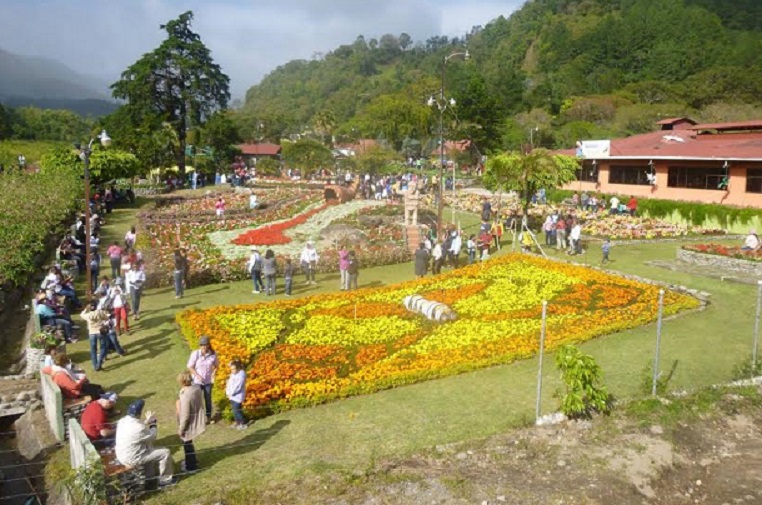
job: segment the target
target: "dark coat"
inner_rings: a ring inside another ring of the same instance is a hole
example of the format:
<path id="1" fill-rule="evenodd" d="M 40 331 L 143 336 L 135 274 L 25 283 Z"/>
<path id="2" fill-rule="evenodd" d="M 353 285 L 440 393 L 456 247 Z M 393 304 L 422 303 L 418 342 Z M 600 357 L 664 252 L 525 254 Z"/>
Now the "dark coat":
<path id="1" fill-rule="evenodd" d="M 415 275 L 420 276 L 424 276 L 427 271 L 429 259 L 429 252 L 425 248 L 420 250 L 420 248 L 415 251 Z"/>

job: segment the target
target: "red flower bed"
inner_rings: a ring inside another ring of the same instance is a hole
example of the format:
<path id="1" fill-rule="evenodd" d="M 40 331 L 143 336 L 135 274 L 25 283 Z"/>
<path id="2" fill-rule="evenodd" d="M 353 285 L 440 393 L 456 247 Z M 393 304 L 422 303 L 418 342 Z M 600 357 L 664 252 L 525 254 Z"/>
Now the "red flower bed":
<path id="1" fill-rule="evenodd" d="M 289 229 L 306 222 L 309 218 L 325 209 L 328 205 L 323 205 L 314 209 L 308 211 L 298 216 L 288 220 L 270 225 L 264 226 L 247 232 L 234 239 L 232 242 L 237 245 L 281 245 L 290 243 L 292 241 L 290 237 L 286 236 L 284 232 Z"/>
<path id="2" fill-rule="evenodd" d="M 744 250 L 737 246 L 728 246 L 720 244 L 710 243 L 706 244 L 691 244 L 683 246 L 683 249 L 690 251 L 702 253 L 722 256 L 753 261 L 762 261 L 762 250 Z"/>

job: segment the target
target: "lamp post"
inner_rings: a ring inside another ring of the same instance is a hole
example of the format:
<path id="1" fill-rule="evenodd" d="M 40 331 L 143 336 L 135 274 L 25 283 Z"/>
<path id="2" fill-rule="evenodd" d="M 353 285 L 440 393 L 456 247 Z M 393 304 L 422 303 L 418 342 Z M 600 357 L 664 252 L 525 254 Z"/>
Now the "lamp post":
<path id="1" fill-rule="evenodd" d="M 438 193 L 437 222 L 437 237 L 441 236 L 442 230 L 443 199 L 444 193 L 445 146 L 444 135 L 444 128 L 443 124 L 444 114 L 448 107 L 455 106 L 457 102 L 452 98 L 447 99 L 445 95 L 445 79 L 446 65 L 449 60 L 458 56 L 463 56 L 466 61 L 470 56 L 467 50 L 464 52 L 456 52 L 443 57 L 441 76 L 441 86 L 438 95 L 431 95 L 427 102 L 427 106 L 436 106 L 440 113 L 439 126 L 440 159 Z M 453 180 L 453 192 L 454 190 L 454 178 Z"/>
<path id="2" fill-rule="evenodd" d="M 85 186 L 84 190 L 85 206 L 85 238 L 86 290 L 88 303 L 92 293 L 92 272 L 90 264 L 91 248 L 91 222 L 90 199 L 90 157 L 92 148 L 95 138 L 92 138 L 86 147 L 75 146 L 81 151 L 79 155 L 83 162 L 84 166 L 84 182 Z M 107 147 L 111 144 L 111 139 L 104 129 L 96 138 L 99 139 L 102 146 Z"/>

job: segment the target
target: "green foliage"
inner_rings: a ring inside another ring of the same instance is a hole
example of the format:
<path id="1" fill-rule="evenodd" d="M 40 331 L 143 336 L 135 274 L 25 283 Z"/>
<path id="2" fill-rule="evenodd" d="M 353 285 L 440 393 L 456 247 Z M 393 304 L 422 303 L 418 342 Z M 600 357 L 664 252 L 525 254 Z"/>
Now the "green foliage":
<path id="1" fill-rule="evenodd" d="M 42 109 L 34 107 L 21 107 L 14 110 L 14 120 L 12 125 L 13 137 L 18 139 L 39 140 L 67 141 L 71 142 L 83 137 L 89 136 L 94 124 L 93 120 L 84 118 L 73 112 L 68 110 Z"/>
<path id="2" fill-rule="evenodd" d="M 717 204 L 711 204 L 655 199 L 640 199 L 638 203 L 638 213 L 645 216 L 660 219 L 669 219 L 674 216 L 678 216 L 685 221 L 695 226 L 703 226 L 710 220 L 715 220 L 722 228 L 728 228 L 738 224 L 746 225 L 752 222 L 755 218 L 762 219 L 762 209 L 746 208 Z M 548 192 L 548 200 L 552 202 L 561 202 L 571 196 L 578 191 L 557 189 Z M 613 195 L 600 193 L 599 196 L 608 199 Z"/>
<path id="3" fill-rule="evenodd" d="M 591 417 L 593 413 L 609 413 L 612 407 L 612 400 L 603 381 L 603 373 L 592 356 L 584 354 L 573 345 L 564 345 L 559 348 L 555 356 L 555 361 L 565 387 L 565 391 L 560 393 L 561 401 L 560 411 L 572 419 Z"/>
<path id="4" fill-rule="evenodd" d="M 524 154 L 517 152 L 507 152 L 490 157 L 487 162 L 483 180 L 485 187 L 502 191 L 518 191 L 524 202 L 524 215 L 528 217 L 528 209 L 532 196 L 541 188 L 551 190 L 575 179 L 579 163 L 577 159 L 569 156 L 555 155 L 544 149 L 536 149 L 528 154 Z"/>
<path id="5" fill-rule="evenodd" d="M 71 469 L 64 479 L 63 484 L 68 491 L 74 503 L 82 505 L 102 505 L 108 503 L 107 494 L 115 495 L 119 493 L 116 485 L 116 481 L 107 482 L 102 461 L 96 456 L 92 456 L 87 463 L 76 469 Z M 107 493 L 107 487 L 114 488 L 112 489 L 117 492 Z"/>
<path id="6" fill-rule="evenodd" d="M 140 174 L 140 166 L 137 157 L 130 153 L 110 148 L 106 149 L 94 145 L 90 159 L 90 168 L 91 178 L 93 182 L 106 181 L 121 178 L 130 178 Z M 77 175 L 82 175 L 84 170 L 83 162 L 79 159 L 79 153 L 73 148 L 60 147 L 45 155 L 40 161 L 41 170 L 45 173 L 56 172 L 65 172 Z"/>
<path id="7" fill-rule="evenodd" d="M 260 176 L 266 175 L 269 176 L 280 176 L 281 172 L 280 170 L 281 166 L 280 162 L 278 160 L 271 158 L 264 158 L 257 161 L 256 167 L 257 175 Z"/>
<path id="8" fill-rule="evenodd" d="M 732 377 L 733 380 L 743 380 L 752 378 L 762 376 L 762 357 L 758 356 L 755 364 L 751 354 L 748 358 L 734 367 Z"/>
<path id="9" fill-rule="evenodd" d="M 318 141 L 311 139 L 301 139 L 295 142 L 287 142 L 282 145 L 282 153 L 284 161 L 290 166 L 294 168 L 300 168 L 303 172 L 303 176 L 307 175 L 320 168 L 331 168 L 333 165 L 333 156 L 331 150 Z"/>
<path id="10" fill-rule="evenodd" d="M 356 41 L 310 61 L 296 60 L 277 68 L 247 92 L 246 103 L 238 115 L 266 123 L 270 139 L 303 132 L 324 111 L 332 111 L 334 131 L 348 133 L 353 128 L 367 138 L 385 138 L 397 150 L 406 136 L 424 143 L 438 132 L 438 114 L 424 106 L 427 97 L 438 92 L 444 79 L 445 95 L 455 97 L 458 105 L 445 113 L 445 134 L 448 139 L 471 139 L 483 153 L 500 148 L 514 150 L 527 143 L 527 124 L 522 124 L 523 131 L 505 123 L 512 115 L 536 108 L 546 111 L 554 124 L 531 124 L 542 128 L 543 137 L 534 144 L 549 148 L 569 148 L 576 132 L 595 138 L 620 136 L 652 130 L 654 122 L 667 115 L 697 114 L 696 110 L 720 102 L 731 104 L 762 104 L 762 82 L 757 77 L 762 66 L 762 31 L 759 20 L 760 5 L 752 0 L 725 2 L 718 0 L 540 0 L 527 3 L 508 18 L 500 17 L 472 30 L 463 41 L 436 36 L 413 45 L 408 36 L 386 34 L 378 40 L 358 37 Z M 471 56 L 470 62 L 451 63 L 442 68 L 447 55 L 465 50 L 465 41 Z M 736 116 L 703 118 L 708 121 L 744 119 Z M 322 139 L 327 129 L 318 127 Z"/>
<path id="11" fill-rule="evenodd" d="M 73 172 L 64 169 L 63 171 L 48 171 L 37 174 L 6 173 L 0 176 L 0 284 L 20 285 L 26 282 L 27 278 L 35 267 L 35 256 L 44 251 L 46 238 L 75 209 L 82 194 L 81 179 Z"/>
<path id="12" fill-rule="evenodd" d="M 5 168 L 18 167 L 17 159 L 19 154 L 24 154 L 26 160 L 27 166 L 37 166 L 43 156 L 57 147 L 64 145 L 58 142 L 44 141 L 6 140 L 0 142 L 0 162 Z"/>
<path id="13" fill-rule="evenodd" d="M 233 145 L 240 142 L 240 137 L 237 129 L 230 117 L 230 113 L 226 111 L 220 111 L 213 114 L 206 122 L 201 132 L 200 144 L 211 147 L 215 164 L 225 164 L 233 161 L 234 156 L 240 151 Z"/>
<path id="14" fill-rule="evenodd" d="M 677 369 L 678 361 L 674 360 L 669 372 L 666 374 L 660 371 L 657 375 L 656 386 L 656 396 L 664 396 L 667 392 L 671 381 Z M 644 395 L 651 395 L 653 388 L 653 360 L 641 372 L 640 392 Z"/>
<path id="15" fill-rule="evenodd" d="M 225 109 L 230 98 L 228 77 L 213 60 L 209 50 L 190 27 L 194 14 L 189 10 L 161 27 L 167 32 L 167 38 L 154 50 L 146 54 L 122 73 L 120 80 L 111 86 L 114 97 L 127 100 L 125 117 L 141 136 L 150 138 L 158 131 L 161 124 L 168 124 L 175 133 L 177 141 L 172 150 L 181 174 L 185 172 L 185 149 L 188 129 L 204 124 L 213 113 L 221 109 Z"/>
<path id="16" fill-rule="evenodd" d="M 372 146 L 356 156 L 356 162 L 361 172 L 374 175 L 384 172 L 386 167 L 402 159 L 396 152 L 390 149 L 379 146 Z M 400 170 L 397 167 L 397 172 Z"/>

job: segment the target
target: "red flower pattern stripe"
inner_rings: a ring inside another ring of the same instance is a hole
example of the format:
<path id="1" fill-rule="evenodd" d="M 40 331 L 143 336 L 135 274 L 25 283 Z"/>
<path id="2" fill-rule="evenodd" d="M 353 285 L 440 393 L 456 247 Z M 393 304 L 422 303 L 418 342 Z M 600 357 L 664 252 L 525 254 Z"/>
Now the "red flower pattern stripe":
<path id="1" fill-rule="evenodd" d="M 231 242 L 237 245 L 255 245 L 259 246 L 272 245 L 281 245 L 290 243 L 292 239 L 284 234 L 285 231 L 306 222 L 309 218 L 325 209 L 328 205 L 324 205 L 310 210 L 288 220 L 270 225 L 263 226 L 249 231 L 239 236 Z"/>

